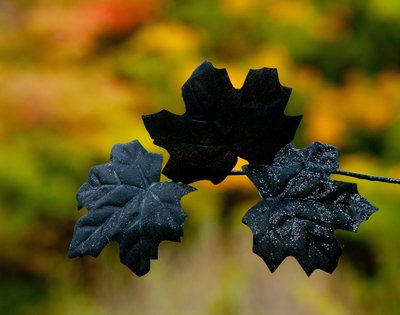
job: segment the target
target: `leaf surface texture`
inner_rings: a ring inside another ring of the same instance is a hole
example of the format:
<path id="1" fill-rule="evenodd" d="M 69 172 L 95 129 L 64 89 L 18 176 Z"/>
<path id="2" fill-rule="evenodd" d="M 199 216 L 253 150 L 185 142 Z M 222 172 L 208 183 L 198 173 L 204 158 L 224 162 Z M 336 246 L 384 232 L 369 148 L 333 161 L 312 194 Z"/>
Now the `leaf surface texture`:
<path id="1" fill-rule="evenodd" d="M 304 149 L 295 149 L 290 143 L 279 151 L 271 165 L 262 165 L 252 164 L 242 167 L 245 173 L 257 187 L 263 199 L 248 211 L 243 218 L 243 222 L 250 227 L 253 233 L 253 251 L 265 261 L 272 273 L 288 255 L 295 257 L 309 276 L 315 269 L 321 269 L 330 273 L 336 268 L 341 252 L 341 247 L 333 233 L 337 228 L 356 232 L 361 222 L 369 218 L 377 209 L 365 199 L 359 195 L 356 184 L 333 180 L 328 176 L 338 168 L 338 154 L 336 148 L 330 145 L 316 142 Z"/>
<path id="2" fill-rule="evenodd" d="M 69 257 L 73 257 L 89 255 L 97 257 L 105 246 L 112 241 L 118 242 L 120 246 L 120 258 L 122 263 L 126 265 L 136 274 L 140 276 L 145 274 L 150 270 L 150 259 L 157 259 L 158 246 L 161 241 L 166 240 L 179 242 L 183 232 L 182 228 L 186 215 L 179 204 L 182 196 L 194 190 L 192 187 L 171 182 L 160 182 L 162 155 L 148 153 L 137 140 L 129 143 L 113 145 L 110 162 L 91 168 L 88 179 L 77 192 L 78 208 L 86 207 L 89 212 L 77 221 L 69 250 Z"/>

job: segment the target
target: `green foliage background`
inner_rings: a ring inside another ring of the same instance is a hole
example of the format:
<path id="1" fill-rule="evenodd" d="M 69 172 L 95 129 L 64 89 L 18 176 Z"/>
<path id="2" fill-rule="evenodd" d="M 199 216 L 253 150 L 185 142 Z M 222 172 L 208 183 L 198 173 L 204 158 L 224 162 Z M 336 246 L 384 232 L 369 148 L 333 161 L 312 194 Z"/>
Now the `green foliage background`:
<path id="1" fill-rule="evenodd" d="M 240 87 L 249 68 L 278 67 L 281 83 L 294 89 L 287 110 L 288 114 L 304 113 L 304 118 L 295 140 L 295 145 L 304 146 L 313 141 L 328 142 L 340 148 L 341 169 L 400 178 L 400 3 L 396 0 L 281 0 L 85 0 L 1 0 L 0 8 L 0 315 L 100 314 L 336 314 L 400 314 L 400 210 L 400 187 L 388 184 L 359 182 L 360 193 L 381 209 L 362 225 L 358 233 L 337 232 L 345 250 L 337 269 L 332 275 L 316 270 L 309 279 L 294 260 L 289 257 L 274 274 L 270 274 L 263 262 L 251 252 L 252 238 L 250 230 L 241 223 L 241 216 L 259 199 L 256 190 L 246 178 L 230 178 L 218 186 L 203 182 L 195 183 L 198 191 L 184 198 L 183 205 L 189 216 L 181 244 L 165 242 L 160 247 L 159 261 L 153 261 L 151 273 L 139 279 L 118 261 L 118 246 L 110 246 L 97 258 L 67 259 L 66 254 L 75 221 L 81 214 L 76 211 L 75 192 L 85 180 L 90 166 L 106 162 L 112 145 L 137 139 L 150 151 L 167 154 L 164 150 L 153 145 L 141 121 L 141 115 L 165 109 L 178 113 L 185 111 L 179 89 L 198 64 L 206 58 L 219 67 L 226 67 L 235 86 Z"/>

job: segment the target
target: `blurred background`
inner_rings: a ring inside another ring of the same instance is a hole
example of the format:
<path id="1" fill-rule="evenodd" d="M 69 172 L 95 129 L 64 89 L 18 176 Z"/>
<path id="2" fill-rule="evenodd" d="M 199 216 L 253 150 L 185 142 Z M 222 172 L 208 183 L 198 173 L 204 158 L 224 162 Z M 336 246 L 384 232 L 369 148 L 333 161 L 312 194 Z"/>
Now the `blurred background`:
<path id="1" fill-rule="evenodd" d="M 235 87 L 240 88 L 249 68 L 278 67 L 281 84 L 294 88 L 286 112 L 290 115 L 305 114 L 294 142 L 296 146 L 303 147 L 314 141 L 326 142 L 339 147 L 341 168 L 350 171 L 396 177 L 400 177 L 400 2 L 396 0 L 174 0 L 0 0 L 0 315 L 176 314 L 229 314 L 333 314 L 400 314 L 400 186 L 344 179 L 357 182 L 361 194 L 380 209 L 354 233 L 340 231 L 336 234 L 345 248 L 338 267 L 332 275 L 317 270 L 308 278 L 293 258 L 286 259 L 274 274 L 270 273 L 263 261 L 252 252 L 251 230 L 240 222 L 244 213 L 260 199 L 255 188 L 246 177 L 229 178 L 218 186 L 205 182 L 194 183 L 199 190 L 183 198 L 183 206 L 188 215 L 182 243 L 162 242 L 159 251 L 159 260 L 153 261 L 150 273 L 140 279 L 119 262 L 118 245 L 108 246 L 98 258 L 68 259 L 66 255 L 75 222 L 87 210 L 76 211 L 75 192 L 86 179 L 90 166 L 107 162 L 112 144 L 139 139 L 147 150 L 167 155 L 166 151 L 153 145 L 141 121 L 141 115 L 153 113 L 164 108 L 179 114 L 185 112 L 179 89 L 193 71 L 205 58 L 227 70 Z"/>

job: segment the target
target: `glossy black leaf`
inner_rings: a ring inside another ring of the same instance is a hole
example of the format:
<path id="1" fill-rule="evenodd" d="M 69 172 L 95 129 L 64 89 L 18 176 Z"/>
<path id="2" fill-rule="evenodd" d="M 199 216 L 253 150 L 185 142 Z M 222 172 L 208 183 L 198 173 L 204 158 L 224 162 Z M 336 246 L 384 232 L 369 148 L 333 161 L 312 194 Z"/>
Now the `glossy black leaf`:
<path id="1" fill-rule="evenodd" d="M 319 143 L 314 143 L 304 149 L 296 149 L 290 144 L 280 150 L 271 165 L 260 165 L 252 164 L 243 167 L 244 172 L 258 188 L 263 199 L 245 214 L 243 222 L 250 227 L 253 233 L 253 251 L 265 261 L 272 273 L 288 255 L 295 257 L 309 276 L 315 269 L 321 269 L 330 273 L 336 268 L 341 251 L 341 247 L 333 234 L 335 229 L 342 229 L 356 232 L 360 223 L 369 218 L 377 209 L 359 195 L 356 184 L 332 180 L 328 175 L 338 168 L 337 151 L 333 146 Z"/>
<path id="2" fill-rule="evenodd" d="M 78 208 L 87 207 L 88 213 L 79 219 L 76 224 L 72 241 L 69 250 L 69 257 L 73 257 L 89 255 L 97 257 L 105 246 L 112 241 L 118 242 L 120 246 L 120 258 L 122 263 L 126 265 L 136 274 L 140 276 L 146 274 L 150 268 L 150 259 L 157 259 L 158 246 L 161 241 L 166 240 L 179 242 L 183 234 L 182 227 L 186 216 L 180 205 L 180 200 L 182 196 L 194 190 L 192 187 L 171 182 L 160 182 L 162 155 L 148 153 L 137 140 L 126 144 L 118 144 L 113 146 L 110 162 L 91 168 L 87 181 L 81 187 L 77 193 Z"/>
<path id="3" fill-rule="evenodd" d="M 176 181 L 188 183 L 203 179 L 211 180 L 215 184 L 222 181 L 236 164 L 238 156 L 247 160 L 251 163 L 259 163 L 266 164 L 271 163 L 277 151 L 291 141 L 301 120 L 301 116 L 284 116 L 284 111 L 292 89 L 282 86 L 279 81 L 276 69 L 264 68 L 257 70 L 250 70 L 242 88 L 236 90 L 232 85 L 225 69 L 217 69 L 209 62 L 205 60 L 194 72 L 182 88 L 182 93 L 186 108 L 185 114 L 181 115 L 173 114 L 165 110 L 155 114 L 143 116 L 144 123 L 155 144 L 165 148 L 170 154 L 170 158 L 163 171 L 166 176 Z"/>

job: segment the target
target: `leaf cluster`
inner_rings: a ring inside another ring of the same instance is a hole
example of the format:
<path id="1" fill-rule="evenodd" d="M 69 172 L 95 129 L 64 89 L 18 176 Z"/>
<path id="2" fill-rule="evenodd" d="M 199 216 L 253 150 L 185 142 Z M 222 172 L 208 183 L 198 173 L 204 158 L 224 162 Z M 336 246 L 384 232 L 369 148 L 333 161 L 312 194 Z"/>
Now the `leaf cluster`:
<path id="1" fill-rule="evenodd" d="M 250 162 L 242 170 L 259 190 L 262 200 L 249 210 L 243 218 L 243 222 L 251 228 L 254 237 L 253 249 L 266 263 L 272 273 L 287 256 L 294 256 L 309 276 L 316 268 L 331 273 L 336 268 L 342 248 L 333 234 L 336 229 L 356 231 L 360 223 L 369 218 L 377 209 L 359 195 L 356 184 L 332 180 L 329 175 L 338 169 L 338 152 L 333 146 L 316 142 L 303 149 L 295 149 L 290 143 L 303 116 L 285 116 L 284 111 L 289 98 L 291 89 L 280 85 L 276 69 L 265 68 L 257 70 L 250 70 L 242 88 L 236 90 L 232 85 L 225 69 L 215 69 L 210 62 L 204 61 L 181 88 L 187 111 L 182 115 L 177 115 L 164 110 L 155 114 L 143 116 L 144 123 L 155 144 L 165 148 L 170 154 L 170 158 L 162 172 L 173 181 L 160 183 L 162 156 L 147 152 L 138 141 L 116 145 L 112 149 L 111 162 L 91 168 L 87 182 L 77 191 L 78 208 L 86 207 L 89 211 L 76 224 L 69 252 L 70 257 L 89 255 L 96 257 L 111 240 L 120 243 L 120 260 L 139 276 L 146 274 L 150 268 L 150 260 L 157 258 L 158 244 L 164 240 L 179 241 L 183 233 L 182 227 L 186 216 L 180 205 L 181 197 L 194 190 L 188 183 L 205 179 L 217 184 L 230 174 L 239 156 Z"/>

